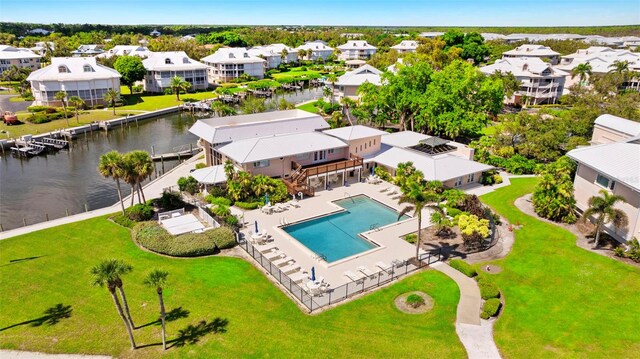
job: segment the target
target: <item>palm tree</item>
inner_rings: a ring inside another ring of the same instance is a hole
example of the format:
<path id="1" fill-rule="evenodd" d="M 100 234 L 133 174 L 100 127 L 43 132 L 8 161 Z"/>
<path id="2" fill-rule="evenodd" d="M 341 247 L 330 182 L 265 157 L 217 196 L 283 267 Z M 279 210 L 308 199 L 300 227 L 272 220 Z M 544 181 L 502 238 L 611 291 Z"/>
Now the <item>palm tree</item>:
<path id="1" fill-rule="evenodd" d="M 351 108 L 356 105 L 356 102 L 350 98 L 345 96 L 340 101 L 343 107 L 343 111 L 346 116 L 349 123 L 349 124 L 353 126 L 353 123 L 351 119 L 351 115 L 350 108 Z"/>
<path id="2" fill-rule="evenodd" d="M 601 196 L 594 196 L 590 198 L 588 202 L 589 208 L 584 213 L 582 219 L 585 220 L 592 216 L 596 216 L 596 228 L 595 247 L 598 246 L 601 232 L 604 225 L 611 222 L 615 228 L 623 228 L 627 226 L 628 222 L 628 218 L 625 212 L 615 207 L 616 204 L 620 202 L 626 202 L 625 198 L 621 196 L 612 194 L 604 189 L 600 191 Z"/>
<path id="3" fill-rule="evenodd" d="M 136 178 L 136 186 L 139 193 L 142 197 L 143 203 L 146 203 L 146 199 L 144 193 L 141 183 L 152 175 L 154 170 L 153 162 L 148 152 L 139 150 L 135 150 L 130 152 L 126 155 L 127 160 L 130 161 L 131 169 L 133 173 Z"/>
<path id="4" fill-rule="evenodd" d="M 106 287 L 111 295 L 118 312 L 125 325 L 131 344 L 132 349 L 136 349 L 136 346 L 132 331 L 133 325 L 126 318 L 119 300 L 116 294 L 116 289 L 120 281 L 120 276 L 131 271 L 132 267 L 120 260 L 114 259 L 109 260 L 105 260 L 91 269 L 91 273 L 93 277 L 92 284 L 95 286 Z"/>
<path id="5" fill-rule="evenodd" d="M 416 246 L 416 260 L 419 260 L 419 252 L 421 240 L 421 234 L 422 212 L 425 209 L 430 209 L 442 214 L 443 213 L 442 209 L 434 204 L 439 200 L 439 196 L 435 193 L 427 189 L 425 185 L 418 181 L 412 181 L 408 183 L 406 190 L 403 193 L 399 200 L 399 204 L 407 203 L 412 204 L 404 208 L 399 214 L 398 219 L 399 219 L 408 212 L 413 211 L 415 216 L 418 218 L 418 228 Z"/>
<path id="6" fill-rule="evenodd" d="M 323 87 L 323 91 L 322 89 L 323 95 L 324 97 L 328 97 L 332 100 L 329 101 L 333 101 L 333 95 L 332 97 L 333 92 L 331 88 L 327 87 Z"/>
<path id="7" fill-rule="evenodd" d="M 281 53 L 281 61 L 282 63 L 286 63 L 287 61 L 287 57 L 289 53 L 287 49 L 283 49 Z"/>
<path id="8" fill-rule="evenodd" d="M 112 178 L 116 181 L 119 200 L 121 207 L 123 216 L 125 213 L 125 208 L 123 202 L 122 194 L 120 184 L 120 180 L 124 174 L 123 172 L 124 166 L 122 155 L 116 151 L 111 151 L 106 153 L 101 156 L 98 168 L 98 172 L 103 176 L 107 178 Z"/>
<path id="9" fill-rule="evenodd" d="M 616 60 L 608 67 L 612 69 L 609 72 L 613 73 L 622 74 L 629 71 L 629 63 L 628 61 L 624 61 Z"/>
<path id="10" fill-rule="evenodd" d="M 115 117 L 116 113 L 115 108 L 116 103 L 119 99 L 120 95 L 118 92 L 113 89 L 108 89 L 104 95 L 104 101 L 108 104 L 110 104 L 113 110 L 113 114 Z"/>
<path id="11" fill-rule="evenodd" d="M 305 56 L 307 55 L 307 51 L 303 49 L 299 49 L 301 50 L 298 50 L 298 59 L 300 60 L 304 60 Z"/>
<path id="12" fill-rule="evenodd" d="M 252 188 L 256 196 L 261 197 L 266 194 L 268 194 L 268 193 L 271 188 L 271 178 L 263 175 L 256 175 L 253 180 L 253 183 Z"/>
<path id="13" fill-rule="evenodd" d="M 176 76 L 171 79 L 170 86 L 172 90 L 176 95 L 177 102 L 178 101 L 180 101 L 179 94 L 180 96 L 180 91 L 186 91 L 191 85 L 189 82 L 185 81 L 182 77 Z"/>
<path id="14" fill-rule="evenodd" d="M 589 76 L 591 76 L 592 72 L 592 68 L 590 64 L 588 63 L 582 63 L 577 66 L 571 71 L 572 75 L 571 77 L 572 79 L 576 76 L 578 76 L 580 85 L 582 87 L 588 77 Z"/>
<path id="15" fill-rule="evenodd" d="M 168 272 L 156 269 L 148 273 L 148 274 L 144 281 L 144 284 L 151 288 L 155 288 L 158 295 L 159 302 L 160 306 L 160 315 L 162 330 L 162 338 L 163 350 L 167 349 L 166 345 L 165 312 L 165 308 L 163 298 L 163 289 L 166 285 L 167 282 Z"/>
<path id="16" fill-rule="evenodd" d="M 227 181 L 230 181 L 235 179 L 235 167 L 232 161 L 230 160 L 226 160 L 224 164 L 224 170 L 226 177 Z"/>
<path id="17" fill-rule="evenodd" d="M 336 83 L 338 79 L 336 74 L 334 73 L 332 73 L 327 76 L 327 82 L 328 80 L 331 84 L 331 86 L 332 94 L 330 99 L 332 106 L 334 102 L 334 98 L 333 94 L 335 90 L 335 83 Z"/>
<path id="18" fill-rule="evenodd" d="M 137 193 L 138 196 L 138 203 L 141 203 L 142 201 L 140 193 L 137 187 L 137 176 L 134 165 L 133 160 L 131 157 L 130 153 L 128 153 L 123 155 L 122 178 L 126 183 L 130 185 L 131 189 L 131 206 L 135 205 L 134 204 L 134 198 Z"/>
<path id="19" fill-rule="evenodd" d="M 67 93 L 64 91 L 60 91 L 55 94 L 55 99 L 61 101 L 61 103 L 63 107 L 64 115 L 67 125 L 68 126 L 69 126 L 69 122 L 67 117 L 66 104 Z"/>
<path id="20" fill-rule="evenodd" d="M 78 112 L 79 107 L 83 106 L 84 104 L 84 102 L 80 97 L 76 96 L 71 96 L 68 101 L 75 107 L 75 114 L 77 123 L 79 123 L 79 110 Z"/>

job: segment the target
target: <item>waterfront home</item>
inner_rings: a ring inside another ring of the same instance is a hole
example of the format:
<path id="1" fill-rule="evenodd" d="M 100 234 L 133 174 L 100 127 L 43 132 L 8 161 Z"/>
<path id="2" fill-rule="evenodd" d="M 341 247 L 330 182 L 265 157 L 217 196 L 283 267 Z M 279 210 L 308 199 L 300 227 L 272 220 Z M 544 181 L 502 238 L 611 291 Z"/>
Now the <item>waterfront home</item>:
<path id="1" fill-rule="evenodd" d="M 149 57 L 143 60 L 143 64 L 147 72 L 144 79 L 144 90 L 147 92 L 162 92 L 166 89 L 171 89 L 171 79 L 176 76 L 180 77 L 191 84 L 191 90 L 206 90 L 209 86 L 207 69 L 206 65 L 188 57 L 184 51 L 175 51 L 171 52 L 156 52 L 150 53 Z"/>
<path id="2" fill-rule="evenodd" d="M 412 40 L 403 40 L 398 44 L 390 47 L 395 50 L 400 54 L 411 53 L 415 53 L 419 45 L 418 41 Z"/>
<path id="3" fill-rule="evenodd" d="M 328 46 L 324 41 L 317 40 L 315 41 L 310 41 L 294 49 L 297 51 L 303 50 L 307 53 L 304 57 L 305 60 L 311 60 L 315 61 L 321 59 L 326 61 L 328 57 L 332 55 L 334 51 L 334 48 Z"/>
<path id="4" fill-rule="evenodd" d="M 55 98 L 56 93 L 63 91 L 67 93 L 67 97 L 77 96 L 83 99 L 88 106 L 104 104 L 104 95 L 109 90 L 120 92 L 120 74 L 115 70 L 97 63 L 95 57 L 55 57 L 51 59 L 51 64 L 30 74 L 27 79 L 30 83 L 36 105 L 49 105 L 58 106 L 62 103 Z"/>
<path id="5" fill-rule="evenodd" d="M 40 68 L 40 62 L 41 56 L 28 49 L 22 48 L 18 48 L 6 45 L 0 45 L 0 74 L 5 71 L 11 68 L 11 66 L 15 66 L 19 68 L 26 68 L 32 70 L 36 70 Z"/>
<path id="6" fill-rule="evenodd" d="M 260 46 L 256 46 L 248 49 L 247 51 L 249 55 L 265 59 L 267 68 L 270 69 L 276 68 L 284 63 L 289 64 L 296 63 L 298 60 L 298 51 L 290 47 L 280 43 L 274 44 Z"/>
<path id="7" fill-rule="evenodd" d="M 101 47 L 101 45 L 91 44 L 89 45 L 81 45 L 75 50 L 71 52 L 73 56 L 79 57 L 90 56 L 95 56 L 103 53 L 104 51 Z"/>
<path id="8" fill-rule="evenodd" d="M 566 155 L 578 163 L 574 184 L 574 193 L 577 208 L 581 211 L 585 211 L 589 207 L 588 202 L 591 197 L 600 195 L 599 191 L 604 190 L 623 197 L 626 201 L 615 206 L 627 214 L 629 225 L 625 228 L 616 228 L 611 225 L 605 225 L 605 231 L 621 242 L 626 242 L 635 237 L 640 238 L 640 123 L 610 115 L 602 115 L 596 119 L 591 146 L 578 148 L 568 152 Z"/>
<path id="9" fill-rule="evenodd" d="M 511 72 L 520 82 L 520 88 L 515 92 L 513 97 L 504 101 L 511 103 L 534 104 L 556 103 L 563 92 L 565 80 L 567 73 L 553 67 L 548 63 L 536 57 L 532 58 L 511 58 L 499 59 L 493 64 L 481 67 L 480 71 L 488 75 L 498 72 L 506 73 Z"/>
<path id="10" fill-rule="evenodd" d="M 44 42 L 36 42 L 34 46 L 30 48 L 31 51 L 41 56 L 45 55 L 47 51 L 53 51 L 55 48 L 55 44 L 52 42 L 46 42 L 42 41 Z"/>
<path id="11" fill-rule="evenodd" d="M 377 48 L 367 43 L 367 41 L 361 40 L 350 40 L 344 44 L 337 47 L 340 51 L 339 60 L 367 60 L 371 58 L 376 52 Z"/>
<path id="12" fill-rule="evenodd" d="M 525 44 L 518 47 L 509 51 L 503 52 L 502 57 L 503 59 L 520 58 L 538 58 L 544 61 L 545 60 L 553 65 L 557 64 L 559 61 L 559 53 L 546 46 L 540 45 L 529 44 Z"/>
<path id="13" fill-rule="evenodd" d="M 370 65 L 366 64 L 354 70 L 346 72 L 344 75 L 340 76 L 335 84 L 334 93 L 338 98 L 348 97 L 353 99 L 358 98 L 357 91 L 358 87 L 366 82 L 372 83 L 378 87 L 381 83 L 381 73 L 383 72 Z"/>
<path id="14" fill-rule="evenodd" d="M 258 79 L 264 78 L 264 73 L 266 64 L 266 60 L 249 54 L 245 48 L 220 48 L 215 53 L 201 59 L 204 64 L 208 66 L 208 70 L 210 81 L 221 83 L 228 82 L 245 74 Z"/>
<path id="15" fill-rule="evenodd" d="M 292 194 L 301 192 L 312 196 L 316 191 L 361 181 L 375 166 L 383 166 L 393 174 L 399 163 L 410 161 L 425 174 L 427 180 L 441 180 L 449 187 L 458 187 L 479 183 L 482 173 L 492 167 L 472 161 L 473 150 L 463 145 L 409 131 L 392 134 L 362 125 L 331 129 L 321 116 L 300 110 L 281 111 L 198 120 L 189 131 L 199 137 L 205 149 L 205 159 L 208 166 L 222 165 L 229 159 L 237 167 L 254 174 L 260 174 L 283 179 Z"/>
<path id="16" fill-rule="evenodd" d="M 97 56 L 97 57 L 102 58 L 110 58 L 114 56 L 137 56 L 141 58 L 145 58 L 150 56 L 151 52 L 149 49 L 143 46 L 131 45 L 117 45 L 112 48 Z"/>
<path id="17" fill-rule="evenodd" d="M 575 53 L 563 56 L 556 68 L 566 72 L 569 74 L 566 79 L 566 84 L 565 89 L 579 82 L 579 77 L 571 74 L 574 69 L 581 64 L 590 64 L 592 74 L 605 74 L 612 71 L 615 62 L 628 62 L 630 70 L 634 70 L 636 67 L 640 67 L 640 54 L 624 49 L 613 49 L 609 47 L 597 46 L 592 46 L 586 49 L 578 49 Z M 623 84 L 624 88 L 640 90 L 640 78 L 636 76 L 629 79 L 627 83 Z"/>

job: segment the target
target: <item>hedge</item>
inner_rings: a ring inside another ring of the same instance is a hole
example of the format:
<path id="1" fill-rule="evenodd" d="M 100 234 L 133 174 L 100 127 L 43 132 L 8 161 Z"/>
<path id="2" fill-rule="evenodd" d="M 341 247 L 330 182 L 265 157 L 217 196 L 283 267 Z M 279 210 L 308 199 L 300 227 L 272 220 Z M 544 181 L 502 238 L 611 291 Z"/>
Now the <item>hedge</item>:
<path id="1" fill-rule="evenodd" d="M 122 214 L 123 213 L 119 213 L 109 218 L 112 220 L 112 221 L 124 227 L 132 229 L 135 225 L 136 223 L 127 216 Z"/>
<path id="2" fill-rule="evenodd" d="M 146 221 L 150 220 L 153 216 L 154 212 L 153 208 L 147 204 L 137 204 L 125 210 L 129 219 L 137 222 Z"/>
<path id="3" fill-rule="evenodd" d="M 223 227 L 207 230 L 201 233 L 191 233 L 174 236 L 171 235 L 156 222 L 142 222 L 133 227 L 133 236 L 136 242 L 143 247 L 151 251 L 171 256 L 182 257 L 193 257 L 214 254 L 217 249 L 226 249 L 235 246 L 235 236 L 231 228 Z"/>
<path id="4" fill-rule="evenodd" d="M 235 202 L 235 206 L 236 206 L 242 209 L 249 210 L 257 209 L 261 204 L 261 202 L 244 202 L 238 201 L 240 202 Z"/>
<path id="5" fill-rule="evenodd" d="M 485 301 L 481 315 L 480 315 L 482 319 L 488 319 L 491 317 L 496 316 L 499 312 L 501 306 L 501 302 L 500 299 L 494 298 Z"/>
<path id="6" fill-rule="evenodd" d="M 456 259 L 454 259 L 449 262 L 450 266 L 455 269 L 459 271 L 469 277 L 473 277 L 477 275 L 477 273 L 475 269 L 470 265 L 462 260 Z"/>
<path id="7" fill-rule="evenodd" d="M 215 197 L 211 195 L 206 195 L 205 200 L 214 205 L 220 205 L 229 207 L 233 204 L 231 200 L 227 198 L 223 197 Z"/>
<path id="8" fill-rule="evenodd" d="M 499 298 L 500 296 L 500 292 L 497 286 L 493 283 L 485 279 L 479 279 L 478 282 L 482 299 L 486 300 L 494 298 Z"/>

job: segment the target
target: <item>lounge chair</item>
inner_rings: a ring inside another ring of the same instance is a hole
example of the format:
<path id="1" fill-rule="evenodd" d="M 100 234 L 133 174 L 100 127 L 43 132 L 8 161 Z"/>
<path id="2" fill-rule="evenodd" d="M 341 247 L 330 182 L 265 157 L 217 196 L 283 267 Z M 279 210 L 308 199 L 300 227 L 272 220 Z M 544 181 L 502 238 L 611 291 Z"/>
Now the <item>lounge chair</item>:
<path id="1" fill-rule="evenodd" d="M 257 249 L 262 253 L 267 253 L 274 250 L 278 250 L 278 247 L 274 244 L 268 244 L 264 245 L 258 245 L 254 247 Z"/>
<path id="2" fill-rule="evenodd" d="M 390 274 L 392 271 L 393 267 L 385 262 L 380 261 L 376 263 L 376 266 L 382 270 Z"/>
<path id="3" fill-rule="evenodd" d="M 358 271 L 364 274 L 364 275 L 368 277 L 373 278 L 375 277 L 375 273 L 370 270 L 365 266 L 359 266 L 358 269 Z"/>
<path id="4" fill-rule="evenodd" d="M 301 269 L 300 265 L 296 263 L 294 263 L 280 268 L 280 269 L 285 275 L 289 275 L 298 271 Z"/>
<path id="5" fill-rule="evenodd" d="M 351 271 L 345 271 L 344 274 L 346 276 L 351 280 L 355 282 L 359 281 L 365 278 L 364 275 L 358 272 L 355 273 Z"/>
<path id="6" fill-rule="evenodd" d="M 286 256 L 284 253 L 279 250 L 273 250 L 269 252 L 263 253 L 264 257 L 271 261 L 282 258 Z"/>
<path id="7" fill-rule="evenodd" d="M 383 189 L 379 192 L 387 192 L 392 190 L 392 187 L 387 187 Z"/>
<path id="8" fill-rule="evenodd" d="M 388 194 L 389 195 L 393 195 L 398 194 L 398 190 L 396 188 L 392 188 Z"/>
<path id="9" fill-rule="evenodd" d="M 298 284 L 303 282 L 309 278 L 307 273 L 301 272 L 296 272 L 290 276 L 291 281 Z"/>
<path id="10" fill-rule="evenodd" d="M 284 267 L 291 264 L 295 263 L 295 260 L 292 258 L 286 255 L 283 256 L 279 258 L 277 258 L 272 261 L 273 264 L 279 267 Z"/>
<path id="11" fill-rule="evenodd" d="M 288 202 L 289 205 L 296 208 L 300 208 L 300 205 L 297 200 L 293 200 Z"/>

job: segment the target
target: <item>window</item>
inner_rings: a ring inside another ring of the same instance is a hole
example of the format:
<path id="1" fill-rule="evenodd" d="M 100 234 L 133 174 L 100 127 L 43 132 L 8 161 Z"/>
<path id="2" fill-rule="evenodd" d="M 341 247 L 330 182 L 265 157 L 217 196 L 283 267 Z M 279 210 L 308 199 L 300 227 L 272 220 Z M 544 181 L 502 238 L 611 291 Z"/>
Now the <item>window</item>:
<path id="1" fill-rule="evenodd" d="M 376 141 L 374 138 L 373 143 L 373 145 L 376 145 Z"/>
<path id="2" fill-rule="evenodd" d="M 171 64 L 172 63 L 170 58 L 165 58 L 165 64 Z"/>
<path id="3" fill-rule="evenodd" d="M 472 174 L 468 175 L 467 179 L 467 183 L 469 183 L 474 182 L 475 178 L 475 174 Z"/>
<path id="4" fill-rule="evenodd" d="M 260 160 L 262 161 L 257 161 L 253 163 L 253 166 L 256 168 L 260 168 L 269 167 L 270 165 L 270 161 L 268 160 Z"/>
<path id="5" fill-rule="evenodd" d="M 329 149 L 328 152 L 328 154 L 332 154 L 336 151 L 333 149 Z"/>
<path id="6" fill-rule="evenodd" d="M 185 57 L 184 59 L 183 57 L 183 62 L 184 64 L 188 64 L 189 63 L 189 59 Z"/>
<path id="7" fill-rule="evenodd" d="M 84 65 L 83 67 L 83 71 L 86 72 L 93 72 L 93 68 L 89 65 Z"/>
<path id="8" fill-rule="evenodd" d="M 460 187 L 462 184 L 463 179 L 462 177 L 458 177 L 455 181 L 454 186 L 456 187 Z"/>
<path id="9" fill-rule="evenodd" d="M 360 150 L 362 153 L 363 148 L 361 144 L 360 146 Z"/>
<path id="10" fill-rule="evenodd" d="M 58 69 L 59 73 L 67 73 L 68 71 L 67 67 L 65 66 L 59 66 Z"/>
<path id="11" fill-rule="evenodd" d="M 318 151 L 314 152 L 314 161 L 318 161 L 325 160 L 326 158 L 327 151 L 325 150 L 321 151 Z"/>
<path id="12" fill-rule="evenodd" d="M 602 175 L 598 174 L 596 179 L 596 183 L 602 187 L 607 188 L 605 189 L 613 190 L 615 186 L 615 181 L 612 180 Z"/>

